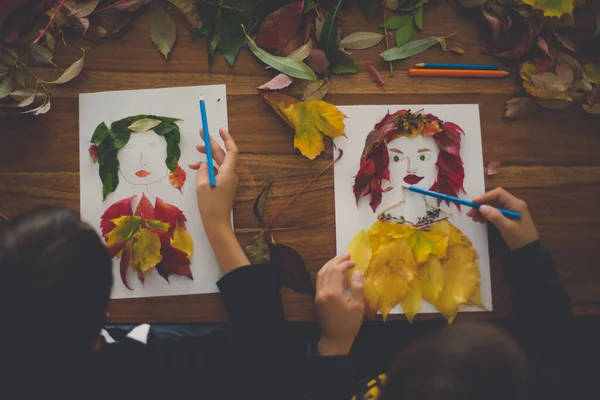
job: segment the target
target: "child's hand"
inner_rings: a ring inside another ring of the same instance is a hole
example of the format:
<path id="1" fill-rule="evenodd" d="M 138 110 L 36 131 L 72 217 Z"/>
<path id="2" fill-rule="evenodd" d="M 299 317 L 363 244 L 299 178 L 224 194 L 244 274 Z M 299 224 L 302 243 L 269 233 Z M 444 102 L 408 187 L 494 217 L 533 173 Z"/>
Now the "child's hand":
<path id="1" fill-rule="evenodd" d="M 321 328 L 321 336 L 318 346 L 319 354 L 328 356 L 348 354 L 357 335 L 363 320 L 365 304 L 364 293 L 364 278 L 358 271 L 353 275 L 350 290 L 350 298 L 344 294 L 344 283 L 347 278 L 347 271 L 356 265 L 354 261 L 350 260 L 350 255 L 346 254 L 334 258 L 324 265 L 317 275 L 316 311 Z"/>
<path id="2" fill-rule="evenodd" d="M 225 129 L 221 128 L 219 132 L 224 141 L 227 154 L 215 140 L 211 138 L 211 145 L 213 158 L 219 167 L 216 173 L 216 186 L 213 188 L 210 187 L 208 172 L 209 165 L 205 162 L 197 162 L 189 164 L 189 168 L 198 171 L 196 187 L 197 193 L 197 201 L 200 214 L 207 232 L 211 230 L 218 230 L 224 227 L 231 227 L 231 212 L 238 182 L 238 178 L 236 172 L 236 167 L 238 151 L 237 147 L 232 137 Z M 206 149 L 204 145 L 198 145 L 197 150 L 201 153 L 206 154 Z M 200 137 L 203 138 L 202 130 L 200 130 Z M 211 164 L 209 168 L 214 168 Z"/>
<path id="3" fill-rule="evenodd" d="M 502 208 L 521 213 L 521 218 L 518 220 L 508 218 L 503 215 L 494 207 L 487 205 L 482 205 L 479 210 L 473 209 L 469 210 L 467 215 L 477 222 L 483 223 L 488 221 L 495 225 L 510 248 L 513 251 L 523 247 L 539 239 L 539 236 L 526 204 L 523 200 L 518 199 L 502 188 L 497 188 L 477 198 L 472 200 L 477 203 L 497 205 Z"/>

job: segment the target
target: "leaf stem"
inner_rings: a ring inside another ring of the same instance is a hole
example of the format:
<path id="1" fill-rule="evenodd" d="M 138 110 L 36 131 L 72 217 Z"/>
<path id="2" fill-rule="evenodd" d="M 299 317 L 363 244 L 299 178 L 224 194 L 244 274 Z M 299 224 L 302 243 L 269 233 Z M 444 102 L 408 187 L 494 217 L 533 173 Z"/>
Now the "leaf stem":
<path id="1" fill-rule="evenodd" d="M 387 25 L 387 9 L 384 5 L 384 11 L 383 15 L 384 15 L 383 19 L 384 31 L 386 45 L 386 49 L 390 50 L 389 49 L 389 43 Z M 391 60 L 389 63 L 390 75 L 390 77 L 393 77 L 393 63 Z"/>
<path id="2" fill-rule="evenodd" d="M 50 26 L 55 19 L 58 13 L 64 4 L 66 0 L 61 0 L 60 4 L 57 7 L 45 28 L 41 31 L 40 35 L 33 41 L 33 44 L 37 44 L 37 43 L 45 34 L 48 30 Z"/>
<path id="3" fill-rule="evenodd" d="M 291 199 L 287 202 L 265 226 L 265 230 L 271 237 L 271 227 L 277 219 L 289 206 L 297 197 L 301 194 L 315 181 L 329 169 L 341 158 L 343 154 L 343 150 L 339 148 L 339 154 L 337 158 L 333 161 L 325 168 L 321 171 L 301 188 Z"/>
<path id="4" fill-rule="evenodd" d="M 43 82 L 32 70 L 28 68 L 26 64 L 25 64 L 19 59 L 16 61 L 29 72 L 36 80 L 36 87 L 37 89 L 37 85 L 40 84 L 46 93 L 50 93 L 50 92 L 46 87 L 44 84 L 44 80 Z"/>
<path id="5" fill-rule="evenodd" d="M 0 217 L 1 217 L 7 221 L 9 221 L 9 220 L 6 216 L 1 213 L 0 212 Z"/>

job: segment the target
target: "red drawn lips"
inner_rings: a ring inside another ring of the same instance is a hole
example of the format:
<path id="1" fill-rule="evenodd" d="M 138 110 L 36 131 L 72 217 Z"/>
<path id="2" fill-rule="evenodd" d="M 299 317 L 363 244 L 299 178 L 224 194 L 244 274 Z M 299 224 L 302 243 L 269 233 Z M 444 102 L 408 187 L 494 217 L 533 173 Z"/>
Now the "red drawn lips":
<path id="1" fill-rule="evenodd" d="M 412 185 L 416 184 L 421 181 L 425 177 L 420 177 L 416 175 L 412 174 L 410 174 L 404 177 L 404 181 L 409 184 Z"/>

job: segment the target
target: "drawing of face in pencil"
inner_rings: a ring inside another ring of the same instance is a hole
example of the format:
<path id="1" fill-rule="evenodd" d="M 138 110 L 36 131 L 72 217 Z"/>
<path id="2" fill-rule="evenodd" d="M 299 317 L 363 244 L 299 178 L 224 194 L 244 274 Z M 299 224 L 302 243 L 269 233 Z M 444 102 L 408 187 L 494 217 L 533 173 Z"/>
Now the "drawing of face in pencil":
<path id="1" fill-rule="evenodd" d="M 160 182 L 168 176 L 171 184 L 180 191 L 186 179 L 186 173 L 178 164 L 180 156 L 180 130 L 176 118 L 148 115 L 143 114 L 124 118 L 112 123 L 109 128 L 104 122 L 98 125 L 91 140 L 90 154 L 94 162 L 99 161 L 99 173 L 103 186 L 103 200 L 118 187 L 120 176 L 127 182 L 134 186 L 133 193 L 143 192 L 148 193 L 148 185 Z"/>

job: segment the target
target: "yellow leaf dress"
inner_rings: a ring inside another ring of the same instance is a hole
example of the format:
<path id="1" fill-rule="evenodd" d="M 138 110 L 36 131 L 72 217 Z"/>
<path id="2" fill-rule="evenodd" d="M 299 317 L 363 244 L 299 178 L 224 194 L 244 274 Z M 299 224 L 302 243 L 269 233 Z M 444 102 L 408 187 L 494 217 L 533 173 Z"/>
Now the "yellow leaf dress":
<path id="1" fill-rule="evenodd" d="M 482 307 L 479 288 L 480 282 L 480 274 L 478 266 L 478 255 L 470 240 L 446 219 L 416 225 L 385 219 L 379 219 L 366 231 L 358 232 L 348 249 L 353 260 L 360 260 L 356 267 L 365 274 L 365 296 L 368 309 L 373 313 L 380 311 L 385 321 L 391 309 L 400 303 L 406 316 L 410 322 L 418 312 L 422 299 L 433 304 L 440 313 L 451 323 L 454 319 L 461 304 L 474 304 Z"/>

